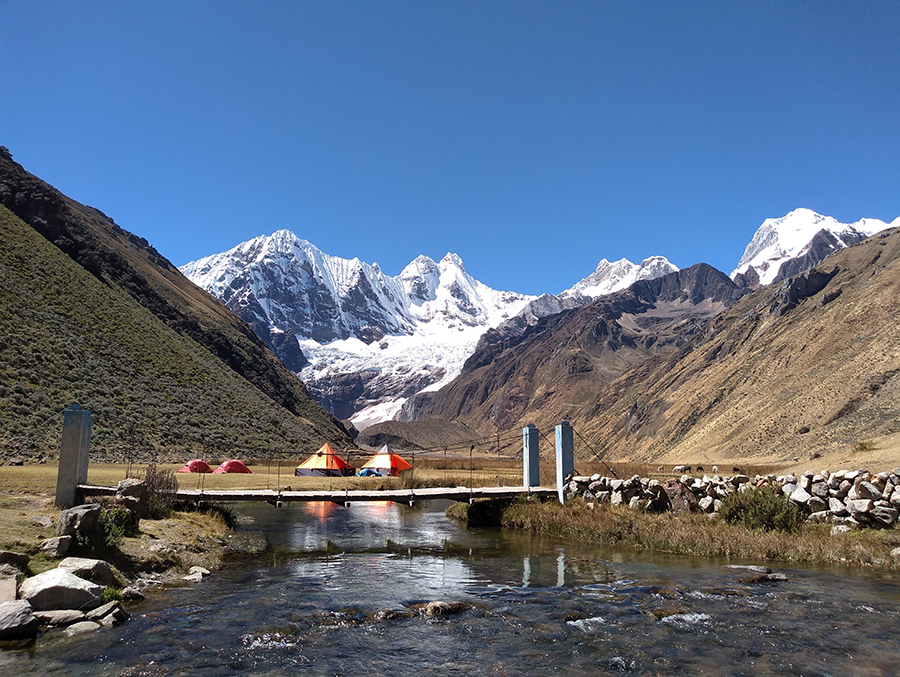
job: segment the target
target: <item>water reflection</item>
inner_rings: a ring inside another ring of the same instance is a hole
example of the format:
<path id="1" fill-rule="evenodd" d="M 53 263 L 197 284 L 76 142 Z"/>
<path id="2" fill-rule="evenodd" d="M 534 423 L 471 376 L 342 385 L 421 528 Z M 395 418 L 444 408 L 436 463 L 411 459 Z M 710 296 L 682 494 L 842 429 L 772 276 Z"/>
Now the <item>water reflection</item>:
<path id="1" fill-rule="evenodd" d="M 240 507 L 277 549 L 270 559 L 232 565 L 194 586 L 173 590 L 147 601 L 128 624 L 93 635 L 89 641 L 67 639 L 58 632 L 41 638 L 35 653 L 0 653 L 1 674 L 79 675 L 162 674 L 220 675 L 343 674 L 391 675 L 450 674 L 723 674 L 746 675 L 787 674 L 891 674 L 899 659 L 900 586 L 894 572 L 787 570 L 789 582 L 750 584 L 718 562 L 608 551 L 584 544 L 497 530 L 467 530 L 445 518 L 440 506 L 355 504 L 349 509 L 330 504 L 275 509 L 267 505 Z M 461 601 L 466 609 L 451 617 L 429 617 L 412 611 L 417 603 L 432 600 Z"/>

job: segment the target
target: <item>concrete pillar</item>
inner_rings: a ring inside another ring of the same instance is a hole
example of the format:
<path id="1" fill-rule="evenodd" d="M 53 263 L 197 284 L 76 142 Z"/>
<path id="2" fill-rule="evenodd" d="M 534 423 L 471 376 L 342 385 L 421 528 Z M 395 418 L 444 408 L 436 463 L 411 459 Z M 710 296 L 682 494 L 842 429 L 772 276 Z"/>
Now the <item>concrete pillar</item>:
<path id="1" fill-rule="evenodd" d="M 537 427 L 532 424 L 528 424 L 523 430 L 523 487 L 534 487 L 540 485 L 539 448 L 539 431 Z"/>
<path id="2" fill-rule="evenodd" d="M 78 404 L 71 404 L 64 413 L 62 439 L 60 451 L 55 505 L 61 508 L 68 508 L 76 505 L 76 488 L 78 484 L 85 484 L 87 480 L 90 440 L 92 421 L 91 412 L 83 409 Z"/>
<path id="3" fill-rule="evenodd" d="M 565 478 L 569 475 L 574 474 L 574 443 L 573 430 L 568 421 L 563 421 L 555 428 L 556 438 L 556 475 L 558 496 L 560 503 L 564 503 L 564 494 Z"/>

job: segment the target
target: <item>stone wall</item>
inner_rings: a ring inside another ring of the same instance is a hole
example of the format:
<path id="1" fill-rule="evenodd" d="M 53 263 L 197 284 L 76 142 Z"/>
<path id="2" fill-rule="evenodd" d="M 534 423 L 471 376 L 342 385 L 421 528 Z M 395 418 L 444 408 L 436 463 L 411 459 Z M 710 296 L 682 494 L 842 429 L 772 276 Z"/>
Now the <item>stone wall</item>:
<path id="1" fill-rule="evenodd" d="M 590 502 L 618 504 L 653 512 L 676 511 L 702 512 L 715 516 L 720 508 L 722 499 L 733 493 L 768 487 L 779 490 L 801 509 L 811 522 L 834 522 L 847 528 L 870 527 L 888 527 L 896 524 L 900 510 L 900 467 L 891 471 L 874 474 L 866 470 L 808 471 L 799 476 L 790 475 L 778 476 L 773 474 L 751 478 L 747 475 L 737 474 L 731 476 L 707 475 L 696 477 L 686 474 L 664 481 L 636 476 L 624 480 L 600 475 L 569 477 L 565 489 L 566 500 L 580 497 Z"/>

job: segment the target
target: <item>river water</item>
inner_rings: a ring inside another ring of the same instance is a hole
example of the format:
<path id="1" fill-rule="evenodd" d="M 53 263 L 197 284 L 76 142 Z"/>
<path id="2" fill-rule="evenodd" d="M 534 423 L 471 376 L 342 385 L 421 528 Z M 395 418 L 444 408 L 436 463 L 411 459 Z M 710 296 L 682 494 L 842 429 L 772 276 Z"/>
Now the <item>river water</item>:
<path id="1" fill-rule="evenodd" d="M 468 530 L 443 516 L 444 503 L 434 502 L 412 508 L 384 503 L 356 504 L 346 509 L 329 504 L 295 504 L 285 508 L 245 504 L 238 509 L 253 521 L 244 528 L 264 531 L 273 549 L 269 555 L 251 561 L 233 562 L 200 583 L 164 590 L 134 608 L 130 622 L 74 639 L 57 630 L 41 636 L 30 650 L 0 652 L 0 675 L 420 675 L 604 675 L 900 675 L 900 576 L 893 572 L 778 567 L 788 581 L 750 584 L 747 572 L 726 568 L 722 562 L 612 551 L 577 543 L 497 530 Z M 438 617 L 408 612 L 433 599 L 467 604 L 461 613 Z M 402 612 L 392 619 L 384 610 Z"/>

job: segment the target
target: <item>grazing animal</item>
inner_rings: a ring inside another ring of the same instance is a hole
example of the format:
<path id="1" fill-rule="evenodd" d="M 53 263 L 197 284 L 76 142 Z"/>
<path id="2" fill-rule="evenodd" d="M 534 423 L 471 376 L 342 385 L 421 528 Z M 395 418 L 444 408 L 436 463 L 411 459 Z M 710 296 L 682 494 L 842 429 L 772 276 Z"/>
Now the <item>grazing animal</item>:
<path id="1" fill-rule="evenodd" d="M 714 465 L 713 467 L 712 465 L 712 472 L 716 474 L 718 474 L 719 471 L 718 466 Z"/>
<path id="2" fill-rule="evenodd" d="M 673 467 L 673 473 L 684 473 L 686 469 L 684 465 L 678 465 Z"/>
<path id="3" fill-rule="evenodd" d="M 661 465 L 657 468 L 657 472 L 660 473 L 661 473 L 664 471 L 664 467 L 665 466 Z"/>
<path id="4" fill-rule="evenodd" d="M 691 473 L 692 471 L 692 467 L 690 466 L 685 466 L 684 471 L 686 473 Z"/>
<path id="5" fill-rule="evenodd" d="M 739 473 L 741 472 L 741 468 L 734 466 L 732 470 L 735 473 Z"/>
<path id="6" fill-rule="evenodd" d="M 698 465 L 697 467 L 696 465 L 696 471 L 699 472 L 703 472 L 704 470 L 703 466 Z"/>

